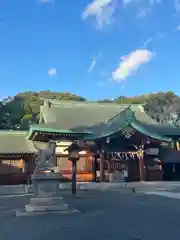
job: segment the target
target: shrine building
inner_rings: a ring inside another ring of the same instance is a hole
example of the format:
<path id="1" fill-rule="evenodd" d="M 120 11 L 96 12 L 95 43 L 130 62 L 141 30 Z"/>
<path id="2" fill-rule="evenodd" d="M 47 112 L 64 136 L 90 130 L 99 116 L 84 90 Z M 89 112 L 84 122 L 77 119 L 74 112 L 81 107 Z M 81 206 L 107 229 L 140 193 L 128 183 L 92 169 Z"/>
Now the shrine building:
<path id="1" fill-rule="evenodd" d="M 86 142 L 90 146 L 95 146 L 95 148 L 90 148 L 80 152 L 80 159 L 77 165 L 77 176 L 79 181 L 96 181 L 98 177 L 95 173 L 99 172 L 100 181 L 108 181 L 108 174 L 117 170 L 121 171 L 126 166 L 128 170 L 129 181 L 137 181 L 142 180 L 146 181 L 159 180 L 176 180 L 180 179 L 180 156 L 178 146 L 180 135 L 180 129 L 171 125 L 163 125 L 158 123 L 146 114 L 142 105 L 120 105 L 112 103 L 78 102 L 50 100 L 44 100 L 44 104 L 40 108 L 40 119 L 39 124 L 31 125 L 28 131 L 0 131 L 0 184 L 10 184 L 25 183 L 27 178 L 28 174 L 32 173 L 35 167 L 35 155 L 39 149 L 46 147 L 48 140 L 53 139 L 57 142 L 56 155 L 57 165 L 67 179 L 71 179 L 71 172 L 72 168 L 71 163 L 68 159 L 68 153 L 64 150 L 74 141 Z"/>

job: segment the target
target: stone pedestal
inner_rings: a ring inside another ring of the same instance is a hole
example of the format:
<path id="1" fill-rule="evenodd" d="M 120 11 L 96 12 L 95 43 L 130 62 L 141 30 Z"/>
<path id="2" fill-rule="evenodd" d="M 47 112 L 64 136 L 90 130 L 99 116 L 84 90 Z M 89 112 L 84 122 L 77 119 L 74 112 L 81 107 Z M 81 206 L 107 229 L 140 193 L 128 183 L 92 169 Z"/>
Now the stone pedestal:
<path id="1" fill-rule="evenodd" d="M 69 213 L 78 212 L 77 210 L 73 209 L 69 209 L 69 205 L 64 203 L 63 198 L 60 194 L 61 190 L 59 189 L 59 185 L 61 177 L 59 172 L 53 167 L 48 167 L 40 168 L 34 172 L 33 176 L 32 177 L 32 184 L 34 195 L 35 196 L 30 199 L 30 203 L 27 205 L 25 205 L 25 209 L 22 211 L 17 211 L 15 215 L 20 216 L 43 214 L 50 213 L 61 214 L 65 214 Z"/>

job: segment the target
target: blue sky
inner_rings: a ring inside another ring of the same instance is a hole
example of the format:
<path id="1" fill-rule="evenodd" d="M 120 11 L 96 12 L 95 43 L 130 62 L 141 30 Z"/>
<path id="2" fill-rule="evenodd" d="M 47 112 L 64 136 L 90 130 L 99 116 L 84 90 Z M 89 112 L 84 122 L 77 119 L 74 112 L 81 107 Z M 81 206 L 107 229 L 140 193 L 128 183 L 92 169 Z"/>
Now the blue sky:
<path id="1" fill-rule="evenodd" d="M 132 96 L 145 93 L 170 90 L 180 94 L 180 11 L 180 1 L 176 0 L 100 0 L 93 1 L 87 0 L 72 1 L 61 0 L 2 0 L 0 4 L 0 79 L 1 83 L 0 96 L 11 96 L 19 92 L 46 90 L 70 92 L 84 96 L 90 99 L 113 98 L 121 95 Z"/>

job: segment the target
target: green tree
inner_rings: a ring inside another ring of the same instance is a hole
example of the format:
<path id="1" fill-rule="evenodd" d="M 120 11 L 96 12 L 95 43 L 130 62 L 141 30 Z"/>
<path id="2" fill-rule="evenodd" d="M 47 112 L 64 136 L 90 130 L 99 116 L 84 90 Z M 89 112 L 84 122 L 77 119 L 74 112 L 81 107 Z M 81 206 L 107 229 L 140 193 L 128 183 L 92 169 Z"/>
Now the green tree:
<path id="1" fill-rule="evenodd" d="M 43 99 L 50 99 L 76 101 L 86 101 L 86 98 L 70 93 L 56 92 L 52 92 L 50 90 L 46 91 L 34 92 L 31 91 L 19 93 L 13 97 L 9 97 L 3 101 L 7 102 L 1 112 L 2 107 L 0 105 L 0 129 L 21 129 L 26 130 L 29 128 L 29 124 L 34 123 L 38 123 L 39 119 L 39 115 L 40 107 L 43 103 Z M 176 117 L 176 122 L 178 122 L 180 118 L 180 98 L 171 91 L 162 92 L 151 94 L 146 94 L 134 97 L 120 96 L 113 100 L 109 99 L 100 100 L 96 102 L 103 103 L 109 103 L 126 104 L 128 105 L 133 104 L 144 104 L 145 111 L 153 118 L 159 121 L 163 118 L 170 119 Z"/>

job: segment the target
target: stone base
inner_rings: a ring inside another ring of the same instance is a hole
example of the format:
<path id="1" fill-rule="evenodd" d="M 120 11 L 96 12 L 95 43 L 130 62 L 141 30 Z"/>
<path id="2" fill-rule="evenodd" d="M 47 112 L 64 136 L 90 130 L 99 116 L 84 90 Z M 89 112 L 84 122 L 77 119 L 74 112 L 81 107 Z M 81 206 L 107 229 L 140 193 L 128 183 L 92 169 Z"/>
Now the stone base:
<path id="1" fill-rule="evenodd" d="M 63 197 L 59 196 L 60 197 L 32 197 L 30 200 L 30 205 L 36 205 L 34 206 L 44 205 L 48 205 L 46 206 L 53 205 L 58 205 L 62 204 Z"/>
<path id="2" fill-rule="evenodd" d="M 17 217 L 28 216 L 34 216 L 45 215 L 49 214 L 58 215 L 66 215 L 74 213 L 78 213 L 81 212 L 75 209 L 66 209 L 68 210 L 60 211 L 43 211 L 37 212 L 39 211 L 31 212 L 27 212 L 24 210 L 18 210 L 16 211 L 16 215 Z"/>
<path id="3" fill-rule="evenodd" d="M 44 167 L 36 169 L 32 177 L 32 188 L 35 196 L 30 199 L 30 203 L 27 205 L 25 205 L 25 209 L 22 211 L 18 211 L 16 212 L 16 216 L 27 216 L 50 214 L 65 214 L 69 213 L 78 212 L 78 211 L 73 209 L 69 209 L 68 204 L 65 204 L 62 197 L 60 195 L 59 182 L 60 184 L 60 175 L 61 174 L 56 171 L 55 172 L 55 167 L 49 166 Z"/>
<path id="4" fill-rule="evenodd" d="M 25 208 L 26 212 L 35 212 L 50 211 L 60 211 L 67 210 L 68 208 L 68 204 L 63 204 L 61 205 L 38 205 L 40 206 L 36 205 L 25 205 Z"/>
<path id="5" fill-rule="evenodd" d="M 32 216 L 36 215 L 53 214 L 67 214 L 80 212 L 78 210 L 74 209 L 69 209 L 68 204 L 65 204 L 62 199 L 64 199 L 61 197 L 34 197 L 30 199 L 30 203 L 29 205 L 25 205 L 25 209 L 16 211 L 16 216 Z"/>
<path id="6" fill-rule="evenodd" d="M 43 172 L 35 171 L 32 178 L 32 185 L 33 191 L 36 197 L 52 197 L 59 196 L 60 191 L 59 186 L 60 178 L 59 173 L 51 172 Z"/>
<path id="7" fill-rule="evenodd" d="M 29 205 L 25 205 L 25 208 L 26 212 L 34 212 L 51 211 L 60 211 L 67 210 L 68 208 L 68 204 L 64 204 L 63 199 L 62 197 L 35 197 L 30 199 L 30 203 Z"/>

